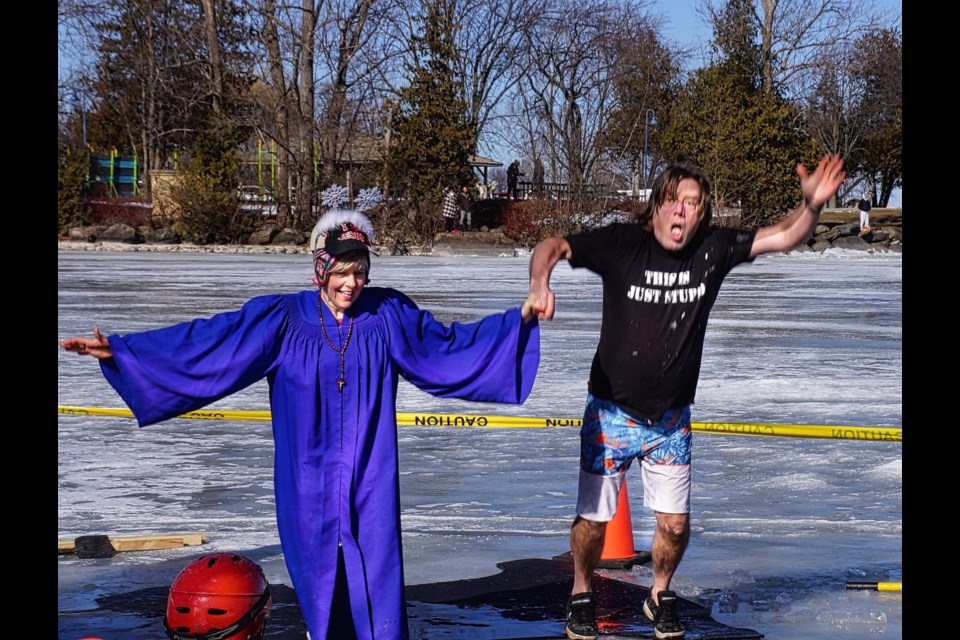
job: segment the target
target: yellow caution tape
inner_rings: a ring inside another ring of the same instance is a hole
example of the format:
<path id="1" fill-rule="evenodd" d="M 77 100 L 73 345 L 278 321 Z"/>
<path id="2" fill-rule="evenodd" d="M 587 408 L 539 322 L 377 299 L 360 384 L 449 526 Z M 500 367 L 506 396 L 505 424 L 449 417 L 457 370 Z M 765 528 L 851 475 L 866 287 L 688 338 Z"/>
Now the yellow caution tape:
<path id="1" fill-rule="evenodd" d="M 448 414 L 397 413 L 397 423 L 401 426 L 434 426 L 457 427 L 520 428 L 580 427 L 583 421 L 578 418 L 543 418 L 512 416 Z"/>
<path id="2" fill-rule="evenodd" d="M 225 420 L 232 421 L 261 421 L 268 422 L 272 419 L 269 411 L 231 411 L 209 410 L 199 410 L 182 414 L 177 417 L 189 419 Z M 115 417 L 133 417 L 133 413 L 128 409 L 68 406 L 58 405 L 58 414 L 110 416 Z"/>
<path id="3" fill-rule="evenodd" d="M 877 591 L 900 592 L 902 591 L 902 582 L 848 582 L 846 585 L 846 589 L 851 590 L 872 590 Z"/>
<path id="4" fill-rule="evenodd" d="M 825 425 L 798 425 L 698 422 L 694 422 L 690 424 L 695 432 L 735 435 L 820 438 L 894 442 L 902 442 L 902 428 Z M 545 418 L 514 416 L 448 414 L 396 413 L 398 426 L 454 427 L 463 428 L 535 428 L 580 427 L 583 421 L 579 418 Z M 197 410 L 183 414 L 179 418 L 239 421 L 271 421 L 270 411 Z M 85 407 L 58 405 L 58 414 L 134 417 L 130 409 Z"/>
<path id="5" fill-rule="evenodd" d="M 902 442 L 902 429 L 885 427 L 870 427 L 827 425 L 765 424 L 713 423 L 692 423 L 693 430 L 698 432 L 713 433 L 722 433 L 738 435 L 794 437 L 865 440 L 875 441 Z"/>

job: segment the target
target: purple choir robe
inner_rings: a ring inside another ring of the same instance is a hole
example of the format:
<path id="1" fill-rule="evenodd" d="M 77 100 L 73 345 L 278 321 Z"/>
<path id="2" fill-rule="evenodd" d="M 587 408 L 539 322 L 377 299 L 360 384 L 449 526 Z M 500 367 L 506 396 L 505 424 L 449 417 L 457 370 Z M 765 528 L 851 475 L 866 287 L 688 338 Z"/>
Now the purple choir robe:
<path id="1" fill-rule="evenodd" d="M 317 290 L 253 298 L 238 310 L 155 330 L 109 337 L 113 358 L 100 361 L 103 373 L 143 427 L 198 409 L 266 377 L 269 383 L 275 453 L 274 477 L 278 528 L 285 560 L 312 639 L 338 638 L 338 630 L 353 625 L 360 640 L 408 639 L 401 550 L 396 403 L 399 376 L 432 395 L 501 403 L 523 403 L 532 389 L 539 362 L 539 327 L 536 319 L 524 325 L 518 307 L 468 324 L 453 322 L 447 327 L 399 291 L 367 286 L 339 325 L 326 305 L 318 304 Z M 350 610 L 332 610 L 339 546 L 343 551 Z M 338 392 L 341 356 L 325 342 L 318 313 L 322 313 L 329 339 L 339 350 L 354 319 L 343 362 L 346 385 Z"/>

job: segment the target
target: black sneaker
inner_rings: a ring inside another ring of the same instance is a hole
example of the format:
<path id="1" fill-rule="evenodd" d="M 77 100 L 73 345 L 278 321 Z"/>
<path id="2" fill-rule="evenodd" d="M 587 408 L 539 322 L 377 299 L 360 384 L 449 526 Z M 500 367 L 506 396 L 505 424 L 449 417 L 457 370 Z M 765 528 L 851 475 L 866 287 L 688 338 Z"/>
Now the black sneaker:
<path id="1" fill-rule="evenodd" d="M 661 639 L 668 639 L 683 638 L 685 630 L 678 613 L 678 599 L 674 591 L 662 591 L 658 594 L 660 605 L 654 603 L 652 593 L 645 599 L 643 607 L 644 613 L 654 624 L 655 637 Z"/>
<path id="2" fill-rule="evenodd" d="M 595 640 L 598 635 L 595 612 L 595 605 L 592 591 L 569 596 L 566 607 L 567 617 L 565 631 L 568 638 L 572 640 Z"/>

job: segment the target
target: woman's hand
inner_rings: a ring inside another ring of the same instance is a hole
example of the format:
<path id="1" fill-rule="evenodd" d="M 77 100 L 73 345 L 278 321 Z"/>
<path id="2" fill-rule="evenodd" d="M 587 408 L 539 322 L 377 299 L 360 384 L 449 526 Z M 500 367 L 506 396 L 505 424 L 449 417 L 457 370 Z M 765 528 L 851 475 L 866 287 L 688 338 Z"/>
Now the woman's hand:
<path id="1" fill-rule="evenodd" d="M 92 338 L 75 337 L 62 341 L 61 345 L 65 350 L 74 352 L 80 355 L 90 355 L 100 359 L 106 359 L 112 357 L 112 352 L 108 340 L 100 333 L 98 328 L 94 327 L 93 331 L 94 337 Z"/>

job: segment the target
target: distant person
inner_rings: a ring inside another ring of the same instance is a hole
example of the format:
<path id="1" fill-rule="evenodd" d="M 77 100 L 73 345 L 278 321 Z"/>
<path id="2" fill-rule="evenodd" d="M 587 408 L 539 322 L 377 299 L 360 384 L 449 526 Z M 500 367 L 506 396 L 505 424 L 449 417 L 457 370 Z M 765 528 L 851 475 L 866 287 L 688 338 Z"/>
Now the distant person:
<path id="1" fill-rule="evenodd" d="M 442 205 L 442 213 L 445 225 L 445 232 L 449 233 L 453 231 L 456 224 L 459 213 L 458 199 L 458 195 L 453 187 L 448 187 L 444 193 Z"/>
<path id="2" fill-rule="evenodd" d="M 691 411 L 697 385 L 708 318 L 726 274 L 735 267 L 765 253 L 789 250 L 809 238 L 817 223 L 822 209 L 844 180 L 843 163 L 838 156 L 825 156 L 811 176 L 803 165 L 797 165 L 803 199 L 793 212 L 777 224 L 753 230 L 711 226 L 711 185 L 699 169 L 680 165 L 670 166 L 654 180 L 650 198 L 633 223 L 620 223 L 564 237 L 550 237 L 537 244 L 531 257 L 529 297 L 539 318 L 552 319 L 556 300 L 548 282 L 556 262 L 565 258 L 573 268 L 587 268 L 602 278 L 603 300 L 599 343 L 592 362 L 582 426 L 578 499 L 570 540 L 575 575 L 567 606 L 566 636 L 574 640 L 591 640 L 598 636 L 591 576 L 601 557 L 607 523 L 614 518 L 624 477 L 635 458 L 640 460 L 644 505 L 654 510 L 656 523 L 652 544 L 653 583 L 642 607 L 658 638 L 681 638 L 685 632 L 670 585 L 690 537 Z"/>
<path id="3" fill-rule="evenodd" d="M 518 192 L 518 177 L 525 174 L 520 172 L 520 163 L 518 159 L 515 159 L 509 166 L 507 172 L 507 182 L 509 198 L 515 200 L 519 199 Z"/>
<path id="4" fill-rule="evenodd" d="M 869 214 L 872 208 L 871 197 L 870 192 L 865 191 L 858 203 L 860 227 L 860 231 L 868 231 L 870 228 Z"/>
<path id="5" fill-rule="evenodd" d="M 460 214 L 459 225 L 462 231 L 472 231 L 472 214 L 474 207 L 474 199 L 467 186 L 463 186 L 458 197 L 458 203 Z"/>
<path id="6" fill-rule="evenodd" d="M 319 218 L 310 242 L 316 287 L 295 293 L 257 296 L 239 309 L 158 329 L 106 337 L 95 327 L 92 338 L 74 337 L 60 343 L 65 350 L 99 358 L 101 371 L 143 427 L 202 408 L 266 378 L 268 384 L 275 445 L 274 478 L 278 527 L 283 555 L 312 639 L 404 640 L 409 637 L 403 579 L 396 408 L 399 377 L 433 396 L 521 404 L 531 392 L 539 361 L 539 328 L 530 303 L 468 323 L 442 324 L 403 293 L 392 288 L 368 287 L 373 229 L 369 219 L 359 211 L 333 209 Z"/>

